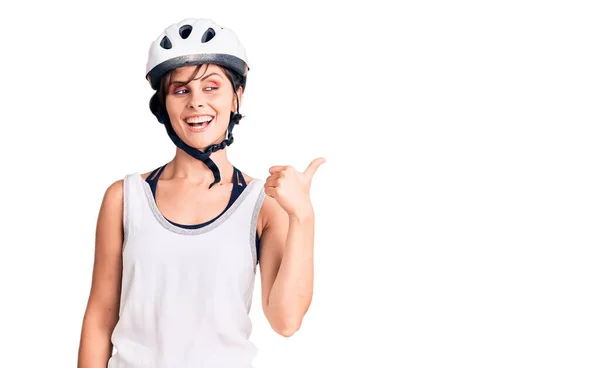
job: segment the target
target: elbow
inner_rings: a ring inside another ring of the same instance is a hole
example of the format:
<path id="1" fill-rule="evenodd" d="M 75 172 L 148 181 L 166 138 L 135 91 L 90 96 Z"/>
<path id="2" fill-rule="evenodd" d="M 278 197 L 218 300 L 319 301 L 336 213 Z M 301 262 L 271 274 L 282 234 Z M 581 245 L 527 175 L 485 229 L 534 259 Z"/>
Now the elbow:
<path id="1" fill-rule="evenodd" d="M 287 324 L 281 327 L 275 328 L 274 329 L 278 334 L 284 337 L 288 338 L 292 336 L 299 330 L 300 326 L 299 322 L 298 324 Z"/>
<path id="2" fill-rule="evenodd" d="M 299 330 L 302 323 L 302 318 L 281 318 L 281 319 L 274 321 L 270 323 L 273 330 L 280 335 L 288 338 L 292 336 Z"/>
<path id="3" fill-rule="evenodd" d="M 271 327 L 275 332 L 284 337 L 291 337 L 299 330 L 303 322 L 303 319 L 307 311 L 310 304 L 310 299 L 308 298 L 307 303 L 300 303 L 296 301 L 283 303 L 265 303 L 263 310 Z"/>

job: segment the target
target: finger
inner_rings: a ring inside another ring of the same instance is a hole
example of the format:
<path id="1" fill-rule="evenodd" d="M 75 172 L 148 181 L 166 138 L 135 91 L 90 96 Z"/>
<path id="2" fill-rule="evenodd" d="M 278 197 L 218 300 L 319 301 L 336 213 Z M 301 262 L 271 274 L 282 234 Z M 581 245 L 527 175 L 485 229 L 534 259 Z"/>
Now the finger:
<path id="1" fill-rule="evenodd" d="M 288 166 L 286 165 L 278 165 L 270 168 L 269 171 L 272 174 L 274 174 L 279 172 L 283 170 Z"/>
<path id="2" fill-rule="evenodd" d="M 265 184 L 269 185 L 273 185 L 281 176 L 280 177 L 280 173 L 277 173 L 270 176 L 265 180 Z"/>
<path id="3" fill-rule="evenodd" d="M 265 187 L 275 187 L 279 186 L 277 179 L 273 179 L 271 180 L 265 181 Z"/>
<path id="4" fill-rule="evenodd" d="M 269 196 L 270 197 L 275 198 L 276 192 L 275 188 L 271 187 L 265 187 L 264 190 L 265 194 Z"/>
<path id="5" fill-rule="evenodd" d="M 307 168 L 304 173 L 310 178 L 311 180 L 314 175 L 316 171 L 322 164 L 326 162 L 326 159 L 322 157 L 315 159 L 311 162 Z"/>

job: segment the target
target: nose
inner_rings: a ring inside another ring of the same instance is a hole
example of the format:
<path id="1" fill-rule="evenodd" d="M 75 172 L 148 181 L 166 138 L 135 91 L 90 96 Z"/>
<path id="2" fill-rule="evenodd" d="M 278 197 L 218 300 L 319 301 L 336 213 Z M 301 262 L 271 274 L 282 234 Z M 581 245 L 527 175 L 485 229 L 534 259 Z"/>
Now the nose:
<path id="1" fill-rule="evenodd" d="M 197 92 L 191 91 L 189 93 L 190 98 L 188 103 L 188 107 L 190 108 L 203 107 L 202 94 Z"/>
<path id="2" fill-rule="evenodd" d="M 199 107 L 203 107 L 203 105 L 199 103 L 191 102 L 188 107 L 191 108 Z"/>

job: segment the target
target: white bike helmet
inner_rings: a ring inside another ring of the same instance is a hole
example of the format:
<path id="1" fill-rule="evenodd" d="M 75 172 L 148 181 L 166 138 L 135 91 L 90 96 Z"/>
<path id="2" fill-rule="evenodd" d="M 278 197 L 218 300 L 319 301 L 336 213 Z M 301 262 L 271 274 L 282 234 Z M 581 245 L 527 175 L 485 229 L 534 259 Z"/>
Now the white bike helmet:
<path id="1" fill-rule="evenodd" d="M 166 28 L 162 34 L 151 44 L 148 54 L 148 59 L 146 67 L 146 78 L 150 83 L 153 89 L 158 89 L 161 77 L 170 70 L 183 66 L 212 63 L 230 68 L 245 77 L 249 69 L 245 49 L 233 31 L 220 25 L 209 19 L 198 18 L 187 18 Z"/>
<path id="2" fill-rule="evenodd" d="M 212 152 L 222 149 L 233 143 L 232 129 L 242 117 L 239 113 L 239 102 L 237 113 L 231 113 L 228 129 L 228 137 L 220 143 L 211 145 L 203 152 L 186 144 L 176 134 L 169 120 L 167 112 L 158 100 L 158 89 L 160 85 L 161 78 L 168 72 L 179 67 L 202 64 L 216 64 L 231 70 L 241 77 L 240 86 L 245 90 L 245 82 L 249 68 L 244 48 L 232 30 L 222 27 L 210 19 L 187 18 L 166 28 L 156 40 L 150 46 L 146 68 L 146 78 L 156 92 L 150 100 L 150 109 L 157 118 L 159 122 L 165 125 L 167 132 L 174 144 L 193 157 L 204 162 L 213 172 L 215 179 L 209 188 L 221 180 L 220 173 L 217 166 L 210 158 Z M 232 86 L 235 92 L 236 88 L 232 78 Z"/>

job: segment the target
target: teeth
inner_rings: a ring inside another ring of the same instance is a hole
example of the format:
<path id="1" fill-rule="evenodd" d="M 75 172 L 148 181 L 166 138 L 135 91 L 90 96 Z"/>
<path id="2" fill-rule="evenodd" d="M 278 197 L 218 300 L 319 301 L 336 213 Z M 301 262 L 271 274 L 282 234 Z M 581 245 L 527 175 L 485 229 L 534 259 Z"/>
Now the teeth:
<path id="1" fill-rule="evenodd" d="M 214 118 L 210 116 L 203 116 L 199 117 L 194 117 L 186 119 L 187 124 L 192 123 L 203 123 L 209 121 L 210 121 Z"/>

